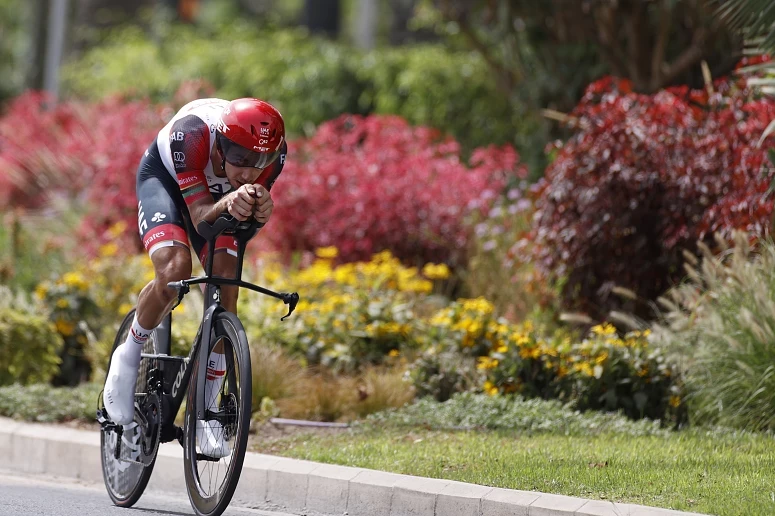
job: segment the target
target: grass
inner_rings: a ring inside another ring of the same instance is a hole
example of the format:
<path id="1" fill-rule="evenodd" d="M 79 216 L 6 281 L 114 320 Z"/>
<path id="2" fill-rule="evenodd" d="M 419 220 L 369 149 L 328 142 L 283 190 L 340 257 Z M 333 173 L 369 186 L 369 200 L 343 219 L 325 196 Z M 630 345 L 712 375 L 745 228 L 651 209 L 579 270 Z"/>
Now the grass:
<path id="1" fill-rule="evenodd" d="M 648 421 L 631 421 L 618 415 L 593 412 L 579 413 L 553 401 L 514 399 L 462 394 L 443 404 L 423 400 L 400 409 L 374 414 L 343 431 L 296 431 L 289 436 L 251 436 L 251 450 L 309 460 L 514 489 L 536 491 L 706 513 L 725 515 L 762 515 L 775 513 L 775 439 L 772 434 L 726 430 L 719 428 L 696 428 L 675 432 Z M 72 389 L 40 385 L 0 387 L 0 415 L 29 421 L 52 422 L 78 421 L 93 422 L 100 385 L 88 384 Z"/>
<path id="2" fill-rule="evenodd" d="M 704 429 L 694 429 L 678 432 L 662 430 L 650 423 L 628 421 L 616 416 L 596 414 L 578 414 L 553 403 L 517 400 L 510 405 L 471 395 L 463 400 L 453 400 L 452 405 L 480 404 L 480 412 L 494 417 L 480 417 L 476 425 L 459 424 L 461 419 L 449 415 L 455 411 L 439 406 L 441 415 L 426 402 L 371 418 L 347 431 L 336 434 L 306 434 L 256 441 L 252 449 L 302 459 L 515 489 L 536 491 L 722 515 L 775 513 L 775 440 L 771 435 Z M 520 412 L 520 406 L 526 415 L 508 428 L 503 414 Z"/>

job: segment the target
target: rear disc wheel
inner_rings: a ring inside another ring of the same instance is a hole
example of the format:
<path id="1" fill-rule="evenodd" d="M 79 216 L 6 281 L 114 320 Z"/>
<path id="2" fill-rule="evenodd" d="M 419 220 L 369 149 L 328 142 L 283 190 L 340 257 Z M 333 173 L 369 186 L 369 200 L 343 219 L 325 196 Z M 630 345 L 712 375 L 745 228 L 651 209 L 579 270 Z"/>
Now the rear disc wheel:
<path id="1" fill-rule="evenodd" d="M 145 489 L 152 473 L 158 447 L 159 425 L 155 423 L 160 419 L 160 412 L 153 414 L 155 410 L 161 410 L 156 394 L 147 393 L 149 403 L 143 403 L 146 413 L 141 415 L 136 408 L 134 421 L 120 431 L 101 429 L 101 462 L 104 481 L 109 495 L 114 504 L 121 507 L 131 507 L 138 501 Z M 135 388 L 136 393 L 146 393 L 151 371 L 157 368 L 156 360 L 142 359 Z M 125 317 L 117 333 L 111 353 L 111 358 L 115 349 L 126 341 L 135 313 L 134 308 Z M 143 348 L 142 353 L 155 353 L 155 332 L 152 332 Z M 119 446 L 119 459 L 115 454 L 116 446 Z M 146 427 L 146 421 L 151 421 L 152 427 Z M 102 395 L 98 403 L 102 409 Z"/>

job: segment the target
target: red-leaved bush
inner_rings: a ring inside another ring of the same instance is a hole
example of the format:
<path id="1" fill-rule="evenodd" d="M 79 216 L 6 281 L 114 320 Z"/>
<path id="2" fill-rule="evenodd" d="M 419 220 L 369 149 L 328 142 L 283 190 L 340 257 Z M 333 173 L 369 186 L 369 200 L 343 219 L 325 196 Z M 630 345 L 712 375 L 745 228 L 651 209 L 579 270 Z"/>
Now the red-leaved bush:
<path id="1" fill-rule="evenodd" d="M 42 208 L 54 196 L 69 198 L 74 206 L 85 214 L 80 230 L 84 250 L 91 249 L 108 239 L 118 240 L 124 250 L 140 250 L 136 229 L 136 210 L 135 181 L 137 167 L 144 152 L 164 123 L 163 115 L 170 116 L 172 112 L 141 102 L 125 102 L 114 98 L 95 103 L 67 101 L 54 103 L 42 93 L 29 92 L 12 101 L 0 120 L 0 206 L 30 209 Z M 121 220 L 127 229 L 122 236 L 105 230 Z"/>
<path id="2" fill-rule="evenodd" d="M 366 117 L 346 115 L 321 125 L 312 139 L 292 143 L 285 168 L 273 191 L 276 206 L 273 219 L 264 234 L 279 251 L 312 250 L 319 247 L 334 246 L 339 248 L 341 261 L 367 260 L 373 253 L 387 249 L 407 263 L 444 262 L 453 265 L 464 263 L 470 230 L 463 221 L 470 204 L 485 192 L 499 193 L 510 176 L 524 177 L 527 169 L 519 164 L 517 153 L 509 146 L 476 149 L 467 165 L 461 160 L 459 143 L 451 139 L 442 139 L 437 131 L 422 127 L 411 127 L 403 119 L 393 116 L 374 116 Z"/>
<path id="3" fill-rule="evenodd" d="M 572 114 L 577 133 L 560 148 L 556 158 L 546 171 L 545 178 L 537 185 L 536 218 L 532 236 L 537 264 L 550 278 L 563 279 L 565 308 L 580 309 L 601 319 L 622 302 L 609 294 L 613 285 L 632 289 L 641 297 L 652 301 L 683 276 L 682 249 L 695 250 L 698 239 L 712 244 L 712 233 L 741 228 L 760 235 L 769 229 L 773 206 L 770 187 L 774 174 L 766 153 L 774 144 L 769 137 L 760 148 L 756 144 L 770 121 L 775 119 L 775 100 L 758 96 L 743 81 L 716 80 L 713 93 L 679 86 L 650 95 L 632 93 L 628 82 L 606 78 L 592 84 Z M 638 311 L 643 316 L 653 315 L 647 309 Z"/>

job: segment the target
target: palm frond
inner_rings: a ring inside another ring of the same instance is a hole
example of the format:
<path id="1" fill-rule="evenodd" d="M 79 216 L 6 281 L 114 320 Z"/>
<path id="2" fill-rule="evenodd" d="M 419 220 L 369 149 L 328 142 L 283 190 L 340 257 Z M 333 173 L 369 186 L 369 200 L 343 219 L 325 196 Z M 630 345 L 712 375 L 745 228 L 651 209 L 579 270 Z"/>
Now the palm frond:
<path id="1" fill-rule="evenodd" d="M 747 40 L 756 40 L 758 48 L 765 53 L 775 53 L 775 3 L 771 0 L 720 0 L 716 15 L 733 29 L 742 29 Z"/>

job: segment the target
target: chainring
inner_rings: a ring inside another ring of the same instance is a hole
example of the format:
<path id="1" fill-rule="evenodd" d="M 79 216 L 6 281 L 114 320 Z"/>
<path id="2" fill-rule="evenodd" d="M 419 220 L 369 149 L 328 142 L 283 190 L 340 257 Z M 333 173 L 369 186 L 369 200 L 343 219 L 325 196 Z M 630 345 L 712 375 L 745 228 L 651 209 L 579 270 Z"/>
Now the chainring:
<path id="1" fill-rule="evenodd" d="M 135 419 L 141 431 L 139 437 L 139 453 L 137 458 L 139 462 L 146 466 L 150 465 L 156 456 L 160 441 L 162 414 L 161 401 L 157 393 L 153 392 L 145 395 L 144 399 L 135 406 Z"/>

